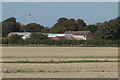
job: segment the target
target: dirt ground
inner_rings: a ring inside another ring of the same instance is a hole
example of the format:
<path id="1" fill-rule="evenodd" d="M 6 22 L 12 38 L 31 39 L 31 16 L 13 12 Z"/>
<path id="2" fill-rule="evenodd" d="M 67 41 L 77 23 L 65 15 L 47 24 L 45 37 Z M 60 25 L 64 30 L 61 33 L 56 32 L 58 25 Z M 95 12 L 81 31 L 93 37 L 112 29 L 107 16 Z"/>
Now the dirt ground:
<path id="1" fill-rule="evenodd" d="M 5 78 L 118 78 L 118 63 L 116 62 L 84 62 L 82 63 L 42 63 L 3 63 L 2 66 L 2 73 L 3 71 L 2 77 Z M 2 61 L 24 61 L 28 60 L 31 61 L 62 61 L 87 60 L 119 60 L 116 58 L 109 58 L 112 57 L 117 57 L 118 55 L 118 48 L 106 47 L 3 47 L 2 50 L 2 54 L 4 58 L 3 57 Z M 101 58 L 101 57 L 105 57 L 106 58 Z M 11 57 L 13 58 L 8 58 Z M 82 58 L 85 57 L 87 58 Z M 99 58 L 96 58 L 97 57 Z"/>
<path id="2" fill-rule="evenodd" d="M 33 56 L 43 56 L 41 57 L 48 56 L 57 56 L 55 57 L 59 56 L 57 57 L 63 56 L 63 57 L 67 56 L 68 57 L 73 56 L 71 57 L 90 56 L 88 57 L 93 56 L 98 56 L 100 57 L 105 56 L 103 57 L 110 56 L 118 56 L 118 48 L 108 47 L 2 47 L 2 56 L 4 57 L 9 56 L 20 57 L 18 56 L 22 57 L 21 56 L 25 57 L 30 56 L 28 57 Z"/>

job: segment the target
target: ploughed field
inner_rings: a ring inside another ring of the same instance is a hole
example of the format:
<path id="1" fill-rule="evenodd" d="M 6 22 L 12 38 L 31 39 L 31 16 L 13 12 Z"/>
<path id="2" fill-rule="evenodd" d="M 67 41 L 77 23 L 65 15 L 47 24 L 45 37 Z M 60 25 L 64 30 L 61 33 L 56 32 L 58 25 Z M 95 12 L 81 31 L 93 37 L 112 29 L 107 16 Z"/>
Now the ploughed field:
<path id="1" fill-rule="evenodd" d="M 117 78 L 118 76 L 118 53 L 118 48 L 108 47 L 2 47 L 2 73 L 3 71 L 2 77 L 5 78 Z"/>

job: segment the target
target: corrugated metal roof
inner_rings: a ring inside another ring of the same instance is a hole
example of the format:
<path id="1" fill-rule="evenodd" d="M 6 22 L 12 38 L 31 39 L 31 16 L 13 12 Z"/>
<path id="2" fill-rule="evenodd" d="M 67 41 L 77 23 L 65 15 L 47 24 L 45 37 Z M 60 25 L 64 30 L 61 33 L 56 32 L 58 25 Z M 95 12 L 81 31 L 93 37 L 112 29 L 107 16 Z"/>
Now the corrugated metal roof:
<path id="1" fill-rule="evenodd" d="M 53 37 L 60 36 L 64 36 L 66 34 L 55 34 L 51 33 L 47 33 L 42 35 L 48 35 L 48 37 Z"/>
<path id="2" fill-rule="evenodd" d="M 30 38 L 30 34 L 32 33 L 29 32 L 12 32 L 8 34 L 9 37 L 16 34 L 19 35 L 23 36 L 22 37 L 22 39 Z"/>
<path id="3" fill-rule="evenodd" d="M 7 35 L 9 36 L 16 35 L 14 34 L 21 35 L 30 35 L 32 33 L 26 32 L 11 32 Z"/>

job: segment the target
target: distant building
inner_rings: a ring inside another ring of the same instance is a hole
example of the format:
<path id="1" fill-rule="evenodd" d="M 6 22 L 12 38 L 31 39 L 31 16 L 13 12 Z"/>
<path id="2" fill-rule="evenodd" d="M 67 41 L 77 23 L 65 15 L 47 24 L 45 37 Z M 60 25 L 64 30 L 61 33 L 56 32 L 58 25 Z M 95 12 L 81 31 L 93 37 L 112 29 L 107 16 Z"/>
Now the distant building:
<path id="1" fill-rule="evenodd" d="M 32 33 L 26 32 L 11 32 L 8 34 L 8 38 L 9 37 L 16 34 L 22 36 L 22 39 L 30 38 L 30 34 Z"/>
<path id="2" fill-rule="evenodd" d="M 89 31 L 67 31 L 63 34 L 71 34 L 72 36 L 71 35 L 72 40 L 86 40 L 94 38 L 93 37 L 92 33 Z"/>
<path id="3" fill-rule="evenodd" d="M 93 37 L 92 33 L 89 31 L 67 31 L 63 34 L 59 34 L 51 33 L 43 33 L 43 35 L 47 35 L 48 37 L 49 38 L 55 40 L 64 40 L 62 39 L 67 40 L 86 40 L 94 38 Z M 8 34 L 8 38 L 9 37 L 16 34 L 22 36 L 22 39 L 30 38 L 30 34 L 32 33 L 29 32 L 12 32 Z"/>
<path id="4" fill-rule="evenodd" d="M 62 36 L 56 36 L 52 39 L 57 40 L 66 40 L 66 37 Z"/>
<path id="5" fill-rule="evenodd" d="M 56 37 L 61 37 L 66 35 L 64 34 L 59 34 L 49 33 L 45 33 L 42 35 L 48 35 L 48 38 L 53 39 Z"/>
<path id="6" fill-rule="evenodd" d="M 59 34 L 47 33 L 43 35 L 48 35 L 48 38 L 56 40 L 62 39 L 73 40 L 86 40 L 94 38 L 93 37 L 92 33 L 89 31 L 67 31 L 63 34 Z"/>
<path id="7" fill-rule="evenodd" d="M 0 39 L 3 40 L 5 40 L 9 38 L 1 37 Z"/>

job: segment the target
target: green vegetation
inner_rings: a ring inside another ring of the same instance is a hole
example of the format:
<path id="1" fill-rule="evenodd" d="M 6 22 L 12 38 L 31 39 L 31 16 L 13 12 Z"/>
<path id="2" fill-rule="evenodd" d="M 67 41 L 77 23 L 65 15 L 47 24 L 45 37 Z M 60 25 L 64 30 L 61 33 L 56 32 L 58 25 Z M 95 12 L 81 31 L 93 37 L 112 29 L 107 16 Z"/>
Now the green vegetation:
<path id="1" fill-rule="evenodd" d="M 97 31 L 98 27 L 97 23 L 96 25 L 88 25 L 85 29 L 85 31 L 89 31 L 93 34 Z"/>
<path id="2" fill-rule="evenodd" d="M 27 32 L 42 32 L 44 29 L 45 28 L 41 25 L 34 23 L 29 23 L 31 24 L 23 25 L 21 31 L 24 32 L 24 31 Z"/>
<path id="3" fill-rule="evenodd" d="M 74 61 L 4 61 L 0 63 L 75 63 L 88 62 L 119 62 L 116 60 L 117 61 L 113 60 L 78 60 Z"/>
<path id="4" fill-rule="evenodd" d="M 79 19 L 77 20 L 64 18 L 60 18 L 58 19 L 56 24 L 50 28 L 49 27 L 45 27 L 39 24 L 34 23 L 30 23 L 26 25 L 23 25 L 18 22 L 15 21 L 17 20 L 13 17 L 12 17 L 5 20 L 1 23 L 3 24 L 2 27 L 3 27 L 2 30 L 3 31 L 2 34 L 3 37 L 7 37 L 8 33 L 11 32 L 32 32 L 31 37 L 25 40 L 24 41 L 21 37 L 20 39 L 21 36 L 15 35 L 11 36 L 10 38 L 6 40 L 7 39 L 2 40 L 3 45 L 37 45 L 54 46 L 60 46 L 64 47 L 66 46 L 73 47 L 71 46 L 86 47 L 118 47 L 120 42 L 120 17 L 117 18 L 109 21 L 106 21 L 102 23 L 94 24 L 90 25 L 86 25 L 86 24 L 83 20 Z M 84 41 L 82 40 L 78 41 L 80 40 L 52 40 L 47 38 L 47 36 L 41 34 L 44 33 L 64 33 L 66 31 L 89 31 L 94 35 L 94 39 Z"/>
<path id="5" fill-rule="evenodd" d="M 18 35 L 17 36 L 16 34 L 11 36 L 10 35 L 9 40 L 10 45 L 11 43 L 14 44 L 21 44 L 23 41 L 22 37 Z"/>
<path id="6" fill-rule="evenodd" d="M 120 39 L 120 17 L 115 19 L 114 19 L 107 22 L 106 20 L 104 23 L 99 24 L 97 31 L 95 33 L 95 37 L 102 39 L 104 39 L 109 40 L 107 39 L 113 40 Z"/>
<path id="7" fill-rule="evenodd" d="M 58 22 L 52 27 L 50 32 L 55 33 L 64 33 L 66 31 L 83 31 L 86 26 L 86 22 L 85 24 L 84 21 L 80 19 L 76 20 L 76 22 L 73 18 L 71 19 L 64 18 L 60 18 L 56 21 Z"/>
<path id="8" fill-rule="evenodd" d="M 21 24 L 15 21 L 17 20 L 13 17 L 9 18 L 8 19 L 3 21 L 2 24 L 2 36 L 5 37 L 11 32 L 19 32 L 20 30 L 20 28 Z"/>
<path id="9" fill-rule="evenodd" d="M 41 46 L 39 45 L 43 44 L 43 47 L 52 46 L 67 47 L 65 46 L 72 47 L 118 47 L 118 42 L 119 44 L 120 40 L 108 40 L 98 39 L 86 40 L 88 41 L 80 40 L 55 40 L 47 39 L 47 37 L 43 35 L 37 35 L 40 37 L 34 38 L 29 38 L 25 40 L 18 40 L 19 43 L 16 42 L 16 44 L 13 39 L 13 42 L 13 43 L 12 42 L 12 41 L 9 40 L 5 41 L 7 40 L 3 40 L 3 44 L 5 44 L 7 46 L 11 45 L 11 44 L 14 44 L 13 46 L 18 45 L 16 46 L 20 45 L 27 46 L 25 45 L 30 46 L 34 46 L 34 45 L 38 46 L 36 45 Z M 33 37 L 35 37 L 34 35 Z"/>

